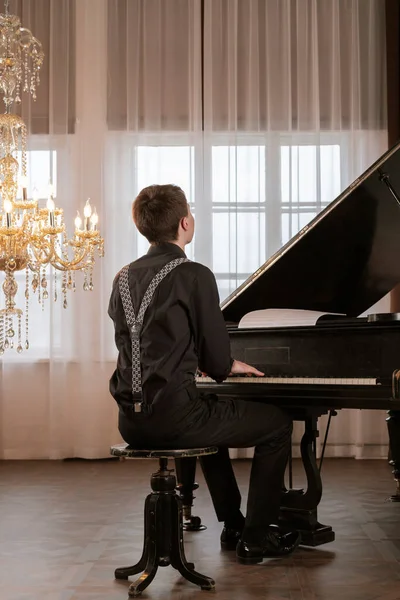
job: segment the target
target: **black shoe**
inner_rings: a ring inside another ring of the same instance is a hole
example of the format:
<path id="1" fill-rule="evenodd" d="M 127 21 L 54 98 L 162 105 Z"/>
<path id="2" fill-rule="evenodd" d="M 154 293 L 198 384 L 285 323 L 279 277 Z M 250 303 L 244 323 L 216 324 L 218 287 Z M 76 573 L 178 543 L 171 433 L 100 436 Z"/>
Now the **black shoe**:
<path id="1" fill-rule="evenodd" d="M 300 543 L 301 539 L 300 533 L 296 531 L 284 534 L 270 530 L 259 544 L 255 543 L 248 543 L 243 540 L 239 541 L 236 549 L 237 559 L 240 564 L 254 564 L 262 562 L 263 558 L 278 557 L 282 557 L 288 555 L 296 549 Z"/>
<path id="2" fill-rule="evenodd" d="M 235 550 L 241 537 L 242 533 L 242 529 L 238 530 L 237 528 L 231 528 L 224 526 L 220 538 L 221 548 L 224 550 Z"/>

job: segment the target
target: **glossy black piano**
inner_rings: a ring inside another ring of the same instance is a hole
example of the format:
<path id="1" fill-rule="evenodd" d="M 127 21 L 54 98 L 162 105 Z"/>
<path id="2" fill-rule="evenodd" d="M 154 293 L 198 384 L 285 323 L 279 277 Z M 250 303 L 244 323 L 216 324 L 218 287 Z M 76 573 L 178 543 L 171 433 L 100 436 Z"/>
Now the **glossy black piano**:
<path id="1" fill-rule="evenodd" d="M 385 154 L 312 221 L 263 265 L 221 304 L 231 340 L 232 356 L 255 366 L 266 374 L 262 379 L 230 378 L 220 385 L 208 379 L 198 379 L 198 386 L 202 391 L 285 405 L 295 420 L 303 421 L 305 425 L 301 446 L 301 453 L 307 481 L 307 490 L 283 489 L 281 511 L 282 526 L 301 529 L 303 544 L 317 545 L 334 540 L 332 527 L 318 523 L 317 508 L 322 496 L 322 481 L 315 453 L 319 417 L 324 414 L 335 415 L 335 410 L 354 408 L 390 411 L 388 420 L 392 457 L 395 462 L 395 476 L 400 474 L 400 398 L 399 388 L 400 358 L 400 316 L 396 314 L 375 314 L 359 317 L 400 283 L 400 143 Z M 195 476 L 180 476 L 183 503 L 188 504 L 185 493 L 191 490 Z"/>

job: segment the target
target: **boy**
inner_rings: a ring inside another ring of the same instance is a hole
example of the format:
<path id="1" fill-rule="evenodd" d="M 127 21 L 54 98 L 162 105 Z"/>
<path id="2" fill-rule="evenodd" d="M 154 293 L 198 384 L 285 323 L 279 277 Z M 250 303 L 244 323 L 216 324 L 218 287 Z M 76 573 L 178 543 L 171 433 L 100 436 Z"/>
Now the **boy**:
<path id="1" fill-rule="evenodd" d="M 140 233 L 150 242 L 149 253 L 123 268 L 115 278 L 109 306 L 109 314 L 115 324 L 115 340 L 119 352 L 117 367 L 110 381 L 110 391 L 119 406 L 119 430 L 125 441 L 135 447 L 178 448 L 216 445 L 220 452 L 200 459 L 219 522 L 225 521 L 220 543 L 224 549 L 236 549 L 238 561 L 249 565 L 262 561 L 263 557 L 282 556 L 291 553 L 301 541 L 298 532 L 282 534 L 276 526 L 283 478 L 289 451 L 292 424 L 288 416 L 276 406 L 237 399 L 228 399 L 199 393 L 194 382 L 197 369 L 221 383 L 230 374 L 262 376 L 261 372 L 251 366 L 231 358 L 229 337 L 221 310 L 215 277 L 207 267 L 187 260 L 184 249 L 194 236 L 194 220 L 183 191 L 175 185 L 153 185 L 141 190 L 133 204 L 133 219 Z M 228 447 L 254 447 L 255 451 L 251 471 L 246 520 L 240 510 L 241 499 L 228 453 Z"/>

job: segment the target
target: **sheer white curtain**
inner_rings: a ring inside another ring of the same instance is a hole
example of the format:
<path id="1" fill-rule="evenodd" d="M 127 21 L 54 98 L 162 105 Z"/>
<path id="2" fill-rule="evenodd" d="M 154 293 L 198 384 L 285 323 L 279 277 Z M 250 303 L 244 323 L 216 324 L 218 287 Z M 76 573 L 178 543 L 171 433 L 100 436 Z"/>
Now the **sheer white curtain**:
<path id="1" fill-rule="evenodd" d="M 102 264 L 95 265 L 94 292 L 83 292 L 81 275 L 76 276 L 77 291 L 68 293 L 68 309 L 63 309 L 61 294 L 55 304 L 52 299 L 53 289 L 43 311 L 33 292 L 30 301 L 30 349 L 21 355 L 14 352 L 5 353 L 1 358 L 0 373 L 0 458 L 49 458 L 106 456 L 109 444 L 119 440 L 116 424 L 116 411 L 108 393 L 108 379 L 112 366 L 105 362 L 105 331 L 108 327 L 106 311 L 110 281 L 105 280 L 105 258 Z M 57 205 L 64 209 L 67 227 L 72 235 L 74 217 L 89 196 L 99 212 L 101 229 L 107 237 L 104 202 L 103 179 L 106 120 L 106 0 L 88 0 L 76 3 L 72 0 L 24 0 L 10 3 L 10 11 L 22 12 L 23 23 L 43 42 L 46 56 L 36 105 L 24 97 L 22 105 L 29 132 L 29 174 L 31 187 L 36 186 L 41 197 L 45 198 L 49 179 L 56 185 Z M 24 273 L 22 273 L 19 303 L 24 306 Z"/>
<path id="2" fill-rule="evenodd" d="M 31 349 L 22 356 L 3 355 L 0 376 L 0 456 L 4 458 L 107 457 L 109 444 L 118 441 L 116 408 L 108 392 L 108 379 L 114 367 L 115 355 L 112 326 L 106 313 L 113 276 L 125 264 L 147 250 L 147 243 L 135 231 L 130 217 L 131 201 L 145 184 L 173 182 L 184 188 L 195 212 L 197 231 L 188 256 L 209 266 L 216 272 L 221 298 L 225 297 L 386 149 L 384 41 L 384 6 L 373 0 L 340 0 L 328 4 L 310 0 L 117 0 L 17 0 L 12 8 L 25 12 L 24 21 L 41 40 L 47 39 L 47 68 L 38 105 L 29 104 L 24 113 L 30 129 L 30 183 L 45 186 L 50 177 L 57 182 L 57 203 L 65 209 L 66 222 L 72 227 L 74 216 L 89 195 L 97 207 L 106 243 L 106 257 L 97 263 L 94 292 L 83 292 L 80 286 L 68 299 L 68 309 L 49 301 L 44 312 L 31 300 Z M 386 455 L 385 415 L 343 414 L 336 418 L 329 453 L 344 455 Z"/>

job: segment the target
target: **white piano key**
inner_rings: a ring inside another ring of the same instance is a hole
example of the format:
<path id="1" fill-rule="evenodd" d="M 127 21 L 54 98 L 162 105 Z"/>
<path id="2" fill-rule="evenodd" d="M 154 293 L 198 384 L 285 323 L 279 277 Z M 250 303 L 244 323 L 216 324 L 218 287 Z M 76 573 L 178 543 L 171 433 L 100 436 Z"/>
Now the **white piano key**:
<path id="1" fill-rule="evenodd" d="M 228 377 L 221 385 L 228 383 L 241 384 L 283 384 L 306 385 L 348 385 L 352 386 L 369 385 L 377 385 L 377 382 L 376 378 L 332 378 L 294 377 Z M 196 383 L 203 384 L 216 383 L 211 377 L 196 377 Z"/>

